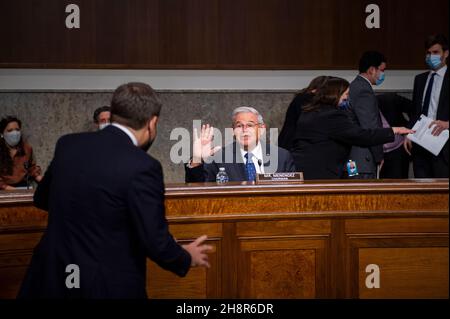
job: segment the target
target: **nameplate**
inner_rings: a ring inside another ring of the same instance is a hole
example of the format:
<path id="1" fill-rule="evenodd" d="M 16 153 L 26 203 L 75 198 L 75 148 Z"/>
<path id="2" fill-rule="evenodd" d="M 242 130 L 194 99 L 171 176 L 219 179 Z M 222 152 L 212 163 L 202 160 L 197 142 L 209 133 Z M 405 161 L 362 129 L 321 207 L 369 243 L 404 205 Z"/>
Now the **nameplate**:
<path id="1" fill-rule="evenodd" d="M 303 174 L 303 172 L 288 172 L 284 173 L 273 173 L 261 174 L 257 174 L 256 183 L 259 184 L 264 184 L 291 183 L 300 183 L 304 181 Z"/>

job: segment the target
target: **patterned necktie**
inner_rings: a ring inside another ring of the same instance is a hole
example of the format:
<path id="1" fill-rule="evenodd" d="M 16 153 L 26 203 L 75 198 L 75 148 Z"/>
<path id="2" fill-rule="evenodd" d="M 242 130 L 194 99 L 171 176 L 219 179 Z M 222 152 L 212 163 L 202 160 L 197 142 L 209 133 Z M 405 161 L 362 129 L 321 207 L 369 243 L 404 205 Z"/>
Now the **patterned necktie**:
<path id="1" fill-rule="evenodd" d="M 422 109 L 422 114 L 425 114 L 423 115 L 428 116 L 429 107 L 430 103 L 432 90 L 434 81 L 434 77 L 436 74 L 437 73 L 433 73 L 429 81 L 426 92 Z"/>
<path id="2" fill-rule="evenodd" d="M 247 181 L 255 181 L 256 179 L 256 169 L 254 164 L 252 160 L 253 154 L 251 153 L 246 153 L 245 155 L 246 161 L 245 168 L 247 179 Z"/>

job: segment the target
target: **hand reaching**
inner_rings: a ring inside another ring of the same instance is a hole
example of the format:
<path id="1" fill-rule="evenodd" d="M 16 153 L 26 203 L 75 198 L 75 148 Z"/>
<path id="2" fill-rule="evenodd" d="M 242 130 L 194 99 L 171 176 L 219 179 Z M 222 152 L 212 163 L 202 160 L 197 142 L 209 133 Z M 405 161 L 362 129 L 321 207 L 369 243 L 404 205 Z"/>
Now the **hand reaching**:
<path id="1" fill-rule="evenodd" d="M 191 267 L 197 267 L 197 266 L 209 268 L 211 266 L 209 265 L 207 252 L 212 251 L 212 246 L 204 244 L 207 239 L 207 235 L 204 235 L 199 237 L 193 242 L 189 244 L 181 246 L 187 251 L 188 251 L 191 256 Z"/>
<path id="2" fill-rule="evenodd" d="M 398 135 L 402 135 L 411 134 L 415 133 L 415 131 L 407 128 L 405 127 L 392 127 L 394 134 Z"/>
<path id="3" fill-rule="evenodd" d="M 409 154 L 411 156 L 412 145 L 412 141 L 407 138 L 405 138 L 404 143 L 404 148 L 408 155 Z"/>

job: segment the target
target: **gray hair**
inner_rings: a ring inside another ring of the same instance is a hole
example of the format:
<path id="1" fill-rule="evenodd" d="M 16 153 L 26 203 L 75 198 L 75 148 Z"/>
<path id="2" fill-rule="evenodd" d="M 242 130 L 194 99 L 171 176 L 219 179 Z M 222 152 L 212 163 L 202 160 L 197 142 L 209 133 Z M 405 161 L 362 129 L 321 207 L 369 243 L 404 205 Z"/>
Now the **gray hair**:
<path id="1" fill-rule="evenodd" d="M 251 113 L 257 115 L 257 120 L 259 125 L 264 124 L 264 121 L 262 115 L 255 109 L 256 108 L 243 106 L 244 107 L 239 107 L 234 109 L 232 115 L 233 124 L 235 119 L 235 118 L 238 113 Z"/>

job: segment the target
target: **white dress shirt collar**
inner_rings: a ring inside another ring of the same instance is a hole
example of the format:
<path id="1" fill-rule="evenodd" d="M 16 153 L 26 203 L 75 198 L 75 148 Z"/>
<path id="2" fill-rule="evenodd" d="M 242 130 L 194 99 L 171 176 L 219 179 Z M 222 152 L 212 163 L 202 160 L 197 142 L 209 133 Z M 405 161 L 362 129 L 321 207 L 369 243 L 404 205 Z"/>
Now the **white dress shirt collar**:
<path id="1" fill-rule="evenodd" d="M 436 72 L 432 70 L 430 73 L 434 73 L 432 72 L 438 73 L 436 74 L 442 77 L 444 77 L 447 70 L 447 65 L 445 65 L 437 71 Z"/>
<path id="2" fill-rule="evenodd" d="M 136 138 L 132 132 L 126 127 L 120 124 L 116 123 L 114 123 L 110 124 L 116 127 L 121 130 L 129 136 L 132 142 L 135 146 L 138 146 L 138 142 Z"/>

